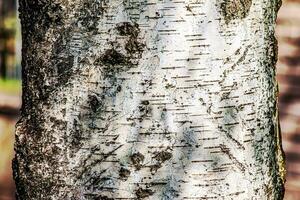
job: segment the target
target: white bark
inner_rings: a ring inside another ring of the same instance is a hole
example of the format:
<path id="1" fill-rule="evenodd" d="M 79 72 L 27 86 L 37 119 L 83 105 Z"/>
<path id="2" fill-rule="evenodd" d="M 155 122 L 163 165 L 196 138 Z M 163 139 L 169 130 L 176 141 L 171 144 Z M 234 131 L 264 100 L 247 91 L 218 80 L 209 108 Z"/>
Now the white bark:
<path id="1" fill-rule="evenodd" d="M 275 0 L 229 0 L 225 2 L 218 0 L 166 0 L 162 1 L 146 0 L 72 0 L 58 0 L 50 3 L 39 0 L 30 3 L 25 0 L 21 0 L 21 16 L 23 27 L 23 40 L 24 102 L 21 119 L 17 126 L 15 173 L 19 199 L 261 199 L 283 199 L 284 171 L 276 104 L 277 92 L 275 69 L 277 46 L 274 36 L 274 27 L 279 3 Z"/>

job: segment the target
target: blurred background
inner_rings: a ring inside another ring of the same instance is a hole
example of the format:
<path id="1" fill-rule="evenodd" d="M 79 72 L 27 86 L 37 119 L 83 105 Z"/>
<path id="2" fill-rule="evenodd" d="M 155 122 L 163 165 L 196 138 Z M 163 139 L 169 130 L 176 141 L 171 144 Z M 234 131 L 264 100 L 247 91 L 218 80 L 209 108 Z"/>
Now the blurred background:
<path id="1" fill-rule="evenodd" d="M 285 200 L 300 200 L 300 0 L 283 0 L 283 4 L 279 13 L 277 29 L 277 36 L 279 44 L 279 58 L 277 66 L 277 76 L 279 83 L 280 91 L 279 104 L 281 125 L 283 141 L 283 146 L 286 154 L 287 164 L 287 176 Z M 17 6 L 16 0 L 0 0 L 0 200 L 14 200 L 14 185 L 12 177 L 11 162 L 13 155 L 14 127 L 19 115 L 19 110 L 21 103 L 21 68 L 20 64 L 21 56 L 21 47 L 20 24 L 18 19 Z"/>
<path id="2" fill-rule="evenodd" d="M 14 126 L 18 117 L 20 104 L 21 104 L 21 73 L 20 58 L 21 46 L 20 27 L 17 15 L 17 5 L 16 0 L 0 0 L 0 200 L 10 200 L 14 199 L 14 185 L 12 177 L 11 162 L 13 156 Z"/>
<path id="3" fill-rule="evenodd" d="M 284 0 L 278 16 L 277 25 L 277 36 L 279 44 L 279 59 L 277 65 L 277 76 L 279 83 L 280 94 L 279 99 L 279 109 L 281 126 L 283 141 L 283 147 L 285 151 L 287 164 L 287 176 L 285 200 L 300 200 L 300 0 Z"/>

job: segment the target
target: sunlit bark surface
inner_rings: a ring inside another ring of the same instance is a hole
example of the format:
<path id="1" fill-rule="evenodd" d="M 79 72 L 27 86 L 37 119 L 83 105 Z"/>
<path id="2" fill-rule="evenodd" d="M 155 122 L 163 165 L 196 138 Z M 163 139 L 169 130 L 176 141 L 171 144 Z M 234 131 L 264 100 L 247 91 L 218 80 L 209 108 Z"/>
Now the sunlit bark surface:
<path id="1" fill-rule="evenodd" d="M 283 199 L 284 167 L 277 117 L 277 84 L 275 78 L 275 65 L 277 57 L 277 45 L 274 33 L 276 15 L 280 2 L 275 0 L 113 0 L 20 0 L 23 42 L 23 98 L 22 117 L 17 125 L 14 168 L 18 199 L 70 199 L 74 200 L 105 199 L 238 199 Z"/>

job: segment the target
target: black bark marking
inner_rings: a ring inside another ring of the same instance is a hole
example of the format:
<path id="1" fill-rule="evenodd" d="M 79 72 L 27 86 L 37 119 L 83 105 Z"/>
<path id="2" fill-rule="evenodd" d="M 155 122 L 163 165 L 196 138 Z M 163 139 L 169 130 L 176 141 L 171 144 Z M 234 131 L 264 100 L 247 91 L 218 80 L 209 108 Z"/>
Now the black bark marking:
<path id="1" fill-rule="evenodd" d="M 96 112 L 100 110 L 103 106 L 102 101 L 95 95 L 89 95 L 88 98 L 90 100 L 88 100 L 90 107 L 93 112 Z"/>
<path id="2" fill-rule="evenodd" d="M 126 44 L 125 47 L 125 51 L 126 49 L 127 53 L 138 58 L 140 58 L 140 57 L 142 53 L 144 48 L 145 48 L 145 44 L 141 43 L 136 40 L 136 38 L 130 38 Z"/>
<path id="3" fill-rule="evenodd" d="M 150 166 L 150 171 L 153 176 L 157 171 L 158 169 L 162 167 L 163 166 L 159 163 L 155 164 L 154 164 Z"/>
<path id="4" fill-rule="evenodd" d="M 140 42 L 138 39 L 138 35 L 140 34 L 140 30 L 138 24 L 134 23 L 123 22 L 121 26 L 117 29 L 120 35 L 124 35 L 128 36 L 128 39 L 126 44 L 125 45 L 125 49 L 127 53 L 131 58 L 133 60 L 141 58 L 143 52 L 145 47 L 145 44 Z"/>
<path id="5" fill-rule="evenodd" d="M 136 23 L 125 22 L 121 22 L 116 25 L 116 30 L 117 30 L 119 35 L 124 36 L 132 36 L 137 37 L 140 32 L 139 25 Z"/>
<path id="6" fill-rule="evenodd" d="M 138 24 L 137 23 L 127 22 L 121 22 L 116 25 L 116 29 L 119 35 L 128 37 L 128 39 L 125 45 L 125 49 L 127 53 L 127 56 L 130 57 L 132 63 L 138 64 L 135 62 L 133 62 L 137 59 L 141 58 L 142 52 L 144 51 L 145 45 L 145 44 L 139 41 L 138 37 L 140 33 L 140 29 Z"/>
<path id="7" fill-rule="evenodd" d="M 122 167 L 119 172 L 119 175 L 122 180 L 127 180 L 127 179 L 130 175 L 131 174 L 130 170 L 126 169 L 127 168 Z"/>
<path id="8" fill-rule="evenodd" d="M 106 4 L 105 0 L 102 0 L 98 1 L 86 1 L 84 2 L 82 8 L 84 8 L 76 13 L 80 13 L 80 15 L 78 18 L 78 22 L 88 31 L 97 31 L 97 27 L 99 23 L 99 21 L 103 16 L 106 10 L 105 8 Z"/>
<path id="9" fill-rule="evenodd" d="M 109 49 L 105 51 L 105 52 L 102 56 L 99 61 L 101 62 L 105 65 L 110 66 L 123 65 L 127 65 L 132 64 L 127 57 L 114 49 Z"/>
<path id="10" fill-rule="evenodd" d="M 150 114 L 152 109 L 151 108 L 149 105 L 150 105 L 149 101 L 141 101 L 141 105 L 138 106 L 138 107 L 140 114 L 140 120 L 142 120 Z"/>
<path id="11" fill-rule="evenodd" d="M 125 42 L 123 43 L 117 40 L 111 41 L 112 47 L 106 50 L 103 54 L 99 56 L 99 58 L 95 60 L 94 64 L 103 67 L 104 72 L 105 76 L 114 76 L 116 73 L 126 71 L 135 65 L 138 65 L 139 60 L 141 57 L 145 47 L 145 44 L 140 42 L 138 38 L 140 31 L 138 24 L 129 22 L 122 22 L 115 25 L 115 29 L 119 35 L 125 37 Z M 123 48 L 122 51 L 118 50 L 115 46 Z"/>
<path id="12" fill-rule="evenodd" d="M 154 193 L 153 191 L 149 189 L 145 189 L 139 188 L 140 189 L 136 190 L 136 195 L 138 199 L 141 199 L 146 198 L 154 194 Z"/>
<path id="13" fill-rule="evenodd" d="M 132 163 L 135 167 L 137 170 L 141 169 L 142 165 L 143 167 L 143 162 L 145 158 L 143 154 L 142 156 L 142 154 L 138 152 L 139 153 L 134 153 L 133 156 L 132 154 L 130 158 Z"/>
<path id="14" fill-rule="evenodd" d="M 243 163 L 239 162 L 231 153 L 229 148 L 222 144 L 220 144 L 220 148 L 222 152 L 228 156 L 230 160 L 234 162 L 234 164 L 238 167 L 241 172 L 245 172 L 246 168 Z"/>
<path id="15" fill-rule="evenodd" d="M 150 170 L 152 174 L 156 173 L 158 169 L 162 167 L 162 164 L 166 161 L 171 159 L 172 157 L 172 153 L 164 151 L 157 153 L 154 157 L 155 160 L 156 158 L 157 162 L 157 163 L 153 165 L 150 166 Z"/>
<path id="16" fill-rule="evenodd" d="M 53 45 L 43 47 L 39 47 L 39 44 L 36 44 L 34 56 L 41 57 L 40 54 L 43 54 L 44 58 L 42 59 L 37 59 L 33 62 L 27 64 L 31 64 L 30 69 L 24 65 L 22 65 L 28 69 L 27 75 L 28 73 L 31 76 L 36 76 L 36 78 L 31 79 L 32 85 L 36 88 L 35 91 L 37 95 L 41 99 L 48 99 L 49 96 L 54 96 L 53 94 L 58 88 L 63 87 L 74 77 L 75 73 L 73 69 L 74 61 L 74 56 L 70 55 L 66 50 L 69 36 L 70 29 L 61 28 L 62 34 L 58 35 Z M 48 51 L 52 52 L 48 55 L 44 55 L 43 51 Z M 24 79 L 26 79 L 26 74 L 24 72 L 23 74 Z M 24 50 L 28 46 L 24 44 Z M 35 66 L 41 66 L 37 68 Z M 40 74 L 39 76 L 36 74 Z"/>
<path id="17" fill-rule="evenodd" d="M 73 129 L 71 131 L 71 143 L 70 141 L 71 146 L 74 150 L 76 149 L 80 149 L 81 145 L 82 147 L 82 141 L 83 143 L 82 139 L 83 129 L 82 125 L 78 120 L 74 120 L 73 125 Z M 74 152 L 72 152 L 70 156 L 72 156 Z"/>
<path id="18" fill-rule="evenodd" d="M 282 0 L 277 0 L 276 13 L 278 12 L 282 5 Z"/>
<path id="19" fill-rule="evenodd" d="M 120 86 L 119 84 L 116 89 L 117 92 L 121 92 L 122 88 L 121 84 Z"/>
<path id="20" fill-rule="evenodd" d="M 161 152 L 160 152 L 157 154 L 156 154 L 154 158 L 158 161 L 162 163 L 172 158 L 172 153 L 163 151 Z"/>
<path id="21" fill-rule="evenodd" d="M 52 84 L 56 84 L 58 86 L 63 86 L 73 77 L 74 73 L 73 69 L 74 61 L 74 56 L 71 55 L 66 53 L 65 51 L 67 48 L 66 42 L 64 45 L 64 40 L 69 40 L 69 29 L 64 29 L 63 32 L 55 42 L 53 46 L 52 58 L 51 58 L 54 68 L 55 69 L 49 68 L 49 74 L 57 75 L 56 76 L 57 78 L 55 79 L 56 83 L 52 83 Z M 50 70 L 54 72 L 51 73 Z"/>
<path id="22" fill-rule="evenodd" d="M 104 74 L 108 76 L 113 75 L 119 72 L 127 71 L 129 69 L 133 66 L 138 64 L 138 59 L 136 58 L 140 58 L 141 53 L 135 54 L 136 51 L 132 49 L 131 50 L 130 54 L 127 49 L 125 50 L 129 53 L 128 54 L 123 54 L 114 49 L 109 49 L 104 52 L 105 53 L 99 57 L 95 62 L 96 65 L 104 65 Z M 141 49 L 137 50 L 140 51 Z"/>
<path id="23" fill-rule="evenodd" d="M 68 82 L 69 78 L 71 74 L 71 72 L 73 65 L 74 58 L 73 56 L 69 56 L 69 57 L 58 58 L 56 66 L 57 68 L 58 76 L 60 77 L 59 80 L 60 83 L 63 84 L 67 82 Z"/>
<path id="24" fill-rule="evenodd" d="M 145 101 L 141 101 L 142 106 L 143 105 L 147 105 L 146 106 L 150 104 L 148 100 L 143 100 Z"/>
<path id="25" fill-rule="evenodd" d="M 96 60 L 94 64 L 102 67 L 104 75 L 104 77 L 109 78 L 115 77 L 116 74 L 121 72 L 126 71 L 131 68 L 134 64 L 133 62 L 132 64 L 130 57 L 121 53 L 116 50 L 112 48 L 105 51 L 103 55 L 102 55 Z"/>
<path id="26" fill-rule="evenodd" d="M 90 173 L 92 168 L 97 165 L 99 165 L 109 157 L 112 156 L 114 156 L 116 151 L 122 147 L 124 145 L 119 145 L 121 146 L 115 147 L 110 151 L 106 153 L 101 153 L 101 157 L 98 159 L 94 159 L 92 158 L 94 153 L 100 150 L 100 148 L 96 146 L 93 150 L 92 148 L 91 151 L 89 155 L 83 160 L 79 168 L 82 168 L 82 170 L 78 173 L 77 178 L 80 179 L 85 175 Z"/>
<path id="27" fill-rule="evenodd" d="M 224 0 L 221 4 L 221 13 L 227 23 L 235 19 L 244 19 L 249 13 L 250 9 L 252 5 L 252 0 Z"/>
<path id="28" fill-rule="evenodd" d="M 44 38 L 44 36 L 48 29 L 52 26 L 62 25 L 63 24 L 62 19 L 63 21 L 62 9 L 59 4 L 57 4 L 43 0 L 39 1 L 20 1 L 20 9 L 18 9 L 22 12 L 20 16 L 21 20 L 23 38 L 29 38 L 26 36 L 34 36 L 35 43 L 36 42 L 41 42 Z"/>
<path id="29" fill-rule="evenodd" d="M 107 197 L 109 196 L 103 196 L 102 195 L 95 197 L 94 200 L 115 200 L 112 198 Z"/>

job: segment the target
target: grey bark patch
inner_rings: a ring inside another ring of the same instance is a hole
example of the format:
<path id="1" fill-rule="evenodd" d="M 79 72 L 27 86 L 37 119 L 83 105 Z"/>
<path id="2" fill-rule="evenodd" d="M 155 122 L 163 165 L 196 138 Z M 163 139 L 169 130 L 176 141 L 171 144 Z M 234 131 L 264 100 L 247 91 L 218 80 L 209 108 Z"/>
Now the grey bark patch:
<path id="1" fill-rule="evenodd" d="M 221 13 L 227 23 L 235 19 L 244 19 L 248 14 L 252 5 L 252 0 L 224 0 L 221 4 Z"/>
<path id="2" fill-rule="evenodd" d="M 141 199 L 146 198 L 152 195 L 153 194 L 155 193 L 153 191 L 149 189 L 145 189 L 139 188 L 140 189 L 136 190 L 136 195 L 138 199 Z"/>
<path id="3" fill-rule="evenodd" d="M 143 165 L 143 162 L 145 158 L 143 154 L 142 156 L 142 154 L 138 152 L 139 153 L 136 153 L 132 154 L 130 158 L 132 163 L 135 167 L 138 171 Z"/>

